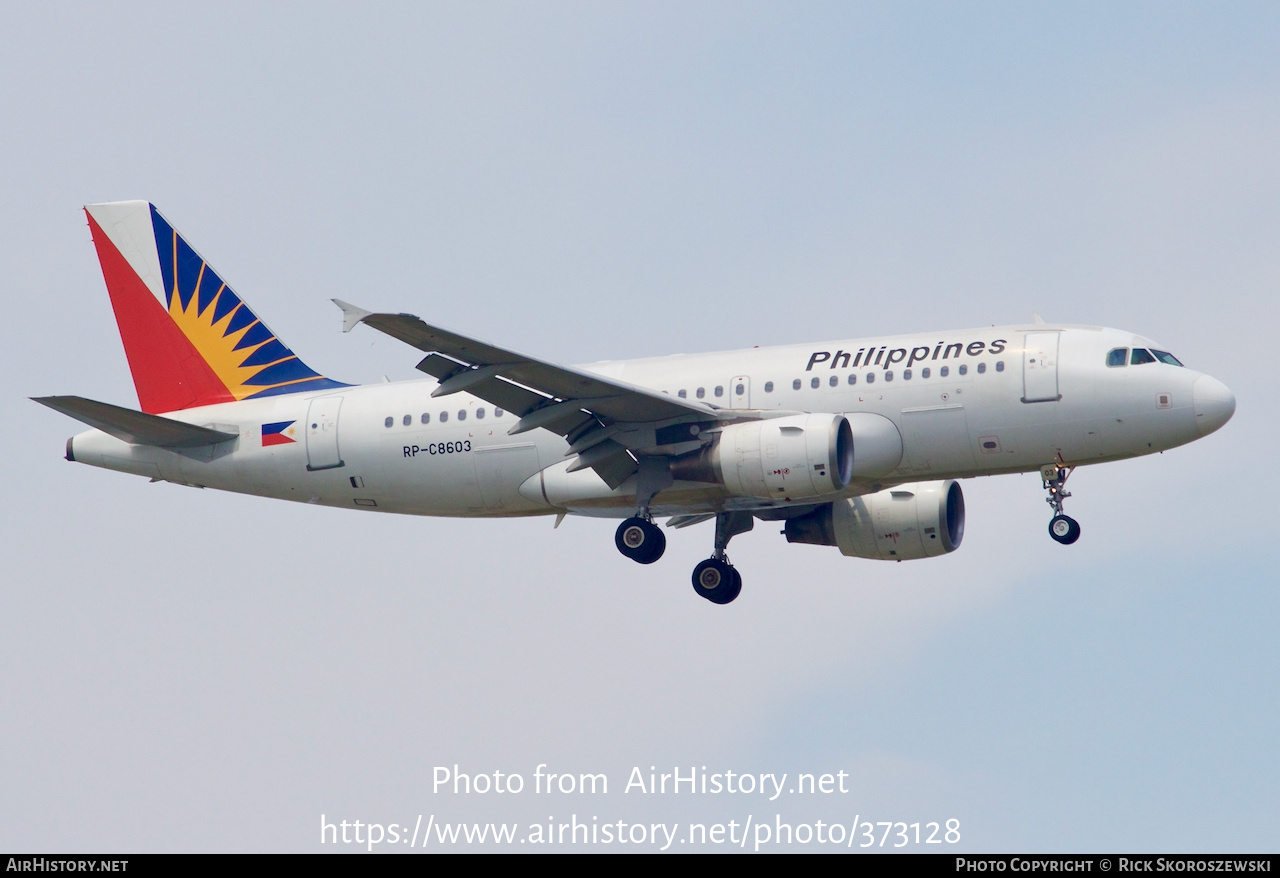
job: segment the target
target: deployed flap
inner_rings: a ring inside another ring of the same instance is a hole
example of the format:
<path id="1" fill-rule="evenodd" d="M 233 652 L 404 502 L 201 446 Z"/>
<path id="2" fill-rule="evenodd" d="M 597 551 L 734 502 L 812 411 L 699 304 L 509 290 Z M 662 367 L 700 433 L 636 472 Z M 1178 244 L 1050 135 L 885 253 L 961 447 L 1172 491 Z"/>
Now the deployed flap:
<path id="1" fill-rule="evenodd" d="M 673 516 L 667 521 L 666 526 L 669 528 L 679 529 L 691 526 L 716 517 L 715 513 L 702 513 L 698 514 L 689 514 Z"/>
<path id="2" fill-rule="evenodd" d="M 211 445 L 237 438 L 237 434 L 224 432 L 75 396 L 55 396 L 32 399 L 37 402 L 131 444 L 172 448 L 192 448 Z"/>
<path id="3" fill-rule="evenodd" d="M 715 408 L 692 400 L 679 399 L 645 388 L 532 358 L 430 325 L 413 315 L 366 312 L 347 303 L 334 300 L 344 310 L 344 328 L 361 322 L 430 354 L 444 355 L 426 358 L 418 367 L 443 381 L 468 369 L 494 367 L 492 374 L 468 386 L 468 392 L 523 416 L 542 402 L 527 397 L 525 410 L 511 406 L 510 391 L 503 392 L 503 400 L 489 398 L 495 386 L 509 382 L 545 394 L 549 401 L 580 401 L 582 410 L 617 421 L 636 422 L 658 421 L 695 414 L 715 418 Z M 457 366 L 445 373 L 443 358 L 454 361 Z"/>

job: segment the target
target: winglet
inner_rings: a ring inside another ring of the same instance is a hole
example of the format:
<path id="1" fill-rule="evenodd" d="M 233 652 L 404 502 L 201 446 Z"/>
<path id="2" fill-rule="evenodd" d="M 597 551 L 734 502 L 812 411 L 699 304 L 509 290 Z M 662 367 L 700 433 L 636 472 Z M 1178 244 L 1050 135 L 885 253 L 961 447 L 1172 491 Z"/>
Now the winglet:
<path id="1" fill-rule="evenodd" d="M 343 310 L 343 332 L 348 333 L 366 318 L 374 313 L 351 304 L 339 299 L 335 298 L 331 300 Z"/>
<path id="2" fill-rule="evenodd" d="M 1043 325 L 1046 323 L 1037 311 L 1033 311 L 1033 316 L 1034 324 L 1039 325 Z"/>

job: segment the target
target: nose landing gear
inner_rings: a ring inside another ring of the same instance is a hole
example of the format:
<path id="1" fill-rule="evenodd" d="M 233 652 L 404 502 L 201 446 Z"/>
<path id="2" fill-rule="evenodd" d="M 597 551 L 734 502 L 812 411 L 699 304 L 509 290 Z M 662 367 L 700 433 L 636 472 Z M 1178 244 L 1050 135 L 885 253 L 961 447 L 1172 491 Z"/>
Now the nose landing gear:
<path id="1" fill-rule="evenodd" d="M 1074 467 L 1061 467 L 1055 464 L 1042 467 L 1041 472 L 1043 487 L 1050 493 L 1046 500 L 1054 511 L 1054 515 L 1049 524 L 1048 529 L 1050 537 L 1061 544 L 1068 545 L 1077 541 L 1081 532 L 1080 525 L 1072 518 L 1063 513 L 1063 501 L 1072 495 L 1065 490 L 1065 484 Z"/>

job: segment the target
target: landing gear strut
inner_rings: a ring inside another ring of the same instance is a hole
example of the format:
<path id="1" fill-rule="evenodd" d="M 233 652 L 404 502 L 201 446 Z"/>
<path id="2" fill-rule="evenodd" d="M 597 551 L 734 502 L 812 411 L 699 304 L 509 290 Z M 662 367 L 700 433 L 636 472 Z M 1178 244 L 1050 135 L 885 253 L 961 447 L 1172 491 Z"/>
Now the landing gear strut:
<path id="1" fill-rule="evenodd" d="M 642 564 L 650 564 L 662 557 L 666 547 L 666 538 L 662 531 L 652 520 L 649 504 L 659 491 L 671 484 L 673 480 L 664 462 L 654 459 L 643 459 L 640 464 L 637 481 L 636 515 L 623 521 L 615 533 L 615 545 L 624 556 Z"/>
<path id="2" fill-rule="evenodd" d="M 754 520 L 750 512 L 717 513 L 715 547 L 712 557 L 699 563 L 693 571 L 692 584 L 696 593 L 716 604 L 726 604 L 732 602 L 741 592 L 742 578 L 739 572 L 729 563 L 725 549 L 733 536 L 753 529 Z"/>
<path id="3" fill-rule="evenodd" d="M 1050 493 L 1045 502 L 1050 504 L 1055 513 L 1048 526 L 1050 537 L 1061 544 L 1068 545 L 1077 541 L 1081 532 L 1080 525 L 1072 518 L 1063 513 L 1063 501 L 1072 495 L 1065 490 L 1065 484 L 1074 467 L 1063 467 L 1053 464 L 1042 468 L 1041 472 L 1043 487 Z"/>

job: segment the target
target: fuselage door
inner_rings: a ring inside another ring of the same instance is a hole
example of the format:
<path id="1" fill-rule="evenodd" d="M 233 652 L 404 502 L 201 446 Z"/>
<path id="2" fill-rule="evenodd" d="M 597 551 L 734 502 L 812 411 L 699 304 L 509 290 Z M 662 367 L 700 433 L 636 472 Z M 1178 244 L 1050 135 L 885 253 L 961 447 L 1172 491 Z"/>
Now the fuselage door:
<path id="1" fill-rule="evenodd" d="M 1060 332 L 1034 332 L 1026 334 L 1024 348 L 1024 392 L 1021 402 L 1028 403 L 1047 401 L 1057 401 L 1061 399 L 1058 387 L 1058 353 Z"/>
<path id="2" fill-rule="evenodd" d="M 339 452 L 338 435 L 339 412 L 342 401 L 342 396 L 327 396 L 313 399 L 309 406 L 306 426 L 308 465 L 307 469 L 311 471 L 340 467 L 344 465 Z"/>
<path id="3" fill-rule="evenodd" d="M 730 409 L 750 409 L 750 380 L 748 376 L 737 376 L 731 379 L 730 388 Z"/>

